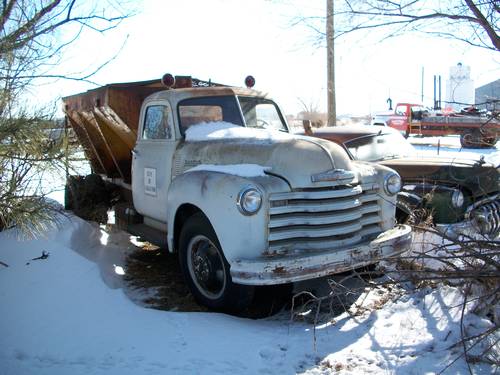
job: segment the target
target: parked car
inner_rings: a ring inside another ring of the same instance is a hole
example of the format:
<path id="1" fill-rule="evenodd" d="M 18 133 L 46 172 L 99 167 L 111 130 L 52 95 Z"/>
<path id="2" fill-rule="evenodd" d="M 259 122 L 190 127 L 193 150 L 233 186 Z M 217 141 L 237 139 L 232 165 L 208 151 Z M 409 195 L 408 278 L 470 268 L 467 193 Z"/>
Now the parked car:
<path id="1" fill-rule="evenodd" d="M 404 182 L 397 200 L 397 217 L 399 221 L 431 219 L 439 230 L 453 237 L 463 234 L 479 234 L 492 238 L 498 237 L 500 229 L 500 168 L 498 162 L 488 161 L 483 158 L 479 160 L 460 159 L 437 156 L 433 157 L 418 157 L 414 148 L 398 131 L 388 127 L 372 126 L 337 126 L 305 131 L 308 135 L 329 140 L 343 146 L 352 159 L 380 163 L 397 171 Z"/>

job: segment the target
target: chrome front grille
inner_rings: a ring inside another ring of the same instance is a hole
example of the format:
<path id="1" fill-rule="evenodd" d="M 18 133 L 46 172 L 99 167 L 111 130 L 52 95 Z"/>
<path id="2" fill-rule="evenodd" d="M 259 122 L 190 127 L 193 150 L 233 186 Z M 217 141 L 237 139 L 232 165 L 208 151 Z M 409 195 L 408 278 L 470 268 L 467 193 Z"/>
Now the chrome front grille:
<path id="1" fill-rule="evenodd" d="M 481 200 L 474 205 L 469 214 L 472 223 L 480 233 L 491 238 L 496 238 L 500 233 L 500 195 L 496 195 L 496 196 Z"/>
<path id="2" fill-rule="evenodd" d="M 317 250 L 338 248 L 356 244 L 365 238 L 381 232 L 380 223 L 380 208 L 378 201 L 377 189 L 363 191 L 361 185 L 347 186 L 307 189 L 283 193 L 275 193 L 270 196 L 269 223 L 269 253 L 273 255 L 309 249 Z"/>

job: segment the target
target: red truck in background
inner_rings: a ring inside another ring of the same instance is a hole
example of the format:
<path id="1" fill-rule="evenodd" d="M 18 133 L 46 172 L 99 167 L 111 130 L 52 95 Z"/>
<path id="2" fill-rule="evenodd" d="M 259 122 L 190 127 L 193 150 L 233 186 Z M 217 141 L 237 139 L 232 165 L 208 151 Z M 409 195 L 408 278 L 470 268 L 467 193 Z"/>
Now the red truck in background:
<path id="1" fill-rule="evenodd" d="M 487 116 L 479 115 L 474 109 L 469 113 L 463 111 L 460 113 L 448 112 L 432 115 L 421 104 L 403 103 L 398 103 L 395 108 L 394 112 L 379 114 L 372 118 L 372 125 L 388 126 L 397 129 L 406 136 L 413 134 L 428 136 L 460 135 L 460 140 L 462 147 L 466 148 L 481 147 L 494 147 L 500 136 L 500 122 L 497 116 Z"/>

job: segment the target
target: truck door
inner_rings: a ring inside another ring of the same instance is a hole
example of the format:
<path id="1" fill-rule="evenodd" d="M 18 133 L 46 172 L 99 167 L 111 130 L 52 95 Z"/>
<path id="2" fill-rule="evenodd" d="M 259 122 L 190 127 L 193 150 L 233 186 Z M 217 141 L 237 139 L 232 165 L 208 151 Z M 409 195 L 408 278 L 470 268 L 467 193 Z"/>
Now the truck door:
<path id="1" fill-rule="evenodd" d="M 133 151 L 132 162 L 132 190 L 135 209 L 141 214 L 165 223 L 167 216 L 167 193 L 171 178 L 171 165 L 176 146 L 171 107 L 166 101 L 159 102 L 148 102 L 141 112 L 137 143 Z"/>
<path id="2" fill-rule="evenodd" d="M 398 104 L 395 109 L 395 116 L 389 119 L 388 124 L 389 126 L 398 130 L 404 135 L 407 135 L 409 130 L 409 106 L 406 104 Z"/>

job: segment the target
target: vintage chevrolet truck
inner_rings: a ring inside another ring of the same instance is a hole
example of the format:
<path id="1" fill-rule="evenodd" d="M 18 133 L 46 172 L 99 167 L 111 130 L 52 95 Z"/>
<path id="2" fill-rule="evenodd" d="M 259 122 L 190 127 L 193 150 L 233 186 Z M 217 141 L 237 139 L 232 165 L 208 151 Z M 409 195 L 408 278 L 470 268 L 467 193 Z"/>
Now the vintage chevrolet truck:
<path id="1" fill-rule="evenodd" d="M 78 137 L 95 173 L 121 188 L 125 202 L 115 208 L 118 219 L 131 233 L 138 233 L 147 238 L 157 235 L 166 240 L 169 251 L 178 253 L 181 267 L 188 286 L 199 303 L 217 310 L 239 310 L 249 304 L 256 286 L 280 284 L 315 278 L 375 263 L 384 257 L 396 255 L 408 249 L 411 243 L 411 228 L 405 225 L 395 225 L 395 204 L 401 181 L 398 174 L 384 166 L 351 160 L 341 146 L 329 141 L 290 134 L 285 118 L 277 105 L 263 93 L 247 88 L 223 86 L 190 78 L 165 75 L 162 80 L 108 85 L 63 99 L 66 119 Z"/>

